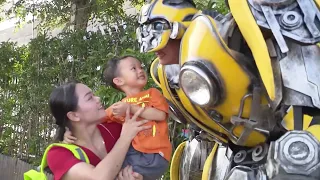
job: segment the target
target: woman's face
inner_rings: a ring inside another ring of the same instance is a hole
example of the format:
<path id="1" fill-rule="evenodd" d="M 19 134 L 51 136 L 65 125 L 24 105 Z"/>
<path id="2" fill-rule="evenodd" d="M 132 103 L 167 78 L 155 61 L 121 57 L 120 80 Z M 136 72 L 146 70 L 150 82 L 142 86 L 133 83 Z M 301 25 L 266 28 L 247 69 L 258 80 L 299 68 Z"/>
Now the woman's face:
<path id="1" fill-rule="evenodd" d="M 76 86 L 75 92 L 78 97 L 78 106 L 76 112 L 75 110 L 76 115 L 80 121 L 85 122 L 92 123 L 96 123 L 101 122 L 101 121 L 106 115 L 106 114 L 105 110 L 100 101 L 100 98 L 96 96 L 92 93 L 91 89 L 85 85 L 80 83 L 79 82 Z"/>

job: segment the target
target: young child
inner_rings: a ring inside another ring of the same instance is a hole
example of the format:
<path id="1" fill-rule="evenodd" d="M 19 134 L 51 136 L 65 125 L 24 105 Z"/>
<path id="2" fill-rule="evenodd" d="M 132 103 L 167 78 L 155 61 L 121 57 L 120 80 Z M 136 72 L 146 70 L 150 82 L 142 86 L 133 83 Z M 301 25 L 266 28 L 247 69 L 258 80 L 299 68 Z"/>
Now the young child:
<path id="1" fill-rule="evenodd" d="M 150 120 L 146 125 L 151 125 L 152 128 L 141 132 L 134 138 L 126 156 L 123 166 L 131 165 L 134 171 L 144 176 L 144 180 L 154 180 L 159 178 L 164 174 L 168 167 L 172 151 L 172 146 L 169 140 L 168 133 L 168 125 L 166 121 L 168 116 L 168 110 L 169 108 L 166 100 L 158 90 L 154 88 L 143 90 L 147 82 L 148 78 L 144 70 L 140 61 L 136 58 L 132 56 L 125 56 L 109 60 L 103 74 L 105 80 L 107 84 L 125 93 L 126 97 L 121 101 L 114 104 L 106 110 L 107 114 L 105 121 L 114 121 L 120 123 L 124 122 L 125 113 L 127 108 L 130 108 L 132 115 L 141 107 L 145 108 L 139 118 Z"/>
<path id="2" fill-rule="evenodd" d="M 143 90 L 147 82 L 148 78 L 140 61 L 136 58 L 132 56 L 123 56 L 123 57 L 112 59 L 108 61 L 106 69 L 104 71 L 104 78 L 107 84 L 125 93 L 126 97 L 121 101 L 114 104 L 106 110 L 107 112 L 107 120 L 122 123 L 124 120 L 125 113 L 127 108 L 131 108 L 131 113 L 133 114 L 141 107 L 145 107 L 145 109 L 140 116 L 140 118 L 150 120 L 152 120 L 145 125 L 151 125 L 152 128 L 139 133 L 133 140 L 132 145 L 128 152 L 123 166 L 130 165 L 132 166 L 134 171 L 143 175 L 145 179 L 152 179 L 154 180 L 161 177 L 167 169 L 170 159 L 172 151 L 172 146 L 169 140 L 167 119 L 168 113 L 168 105 L 166 100 L 158 90 L 154 88 Z"/>

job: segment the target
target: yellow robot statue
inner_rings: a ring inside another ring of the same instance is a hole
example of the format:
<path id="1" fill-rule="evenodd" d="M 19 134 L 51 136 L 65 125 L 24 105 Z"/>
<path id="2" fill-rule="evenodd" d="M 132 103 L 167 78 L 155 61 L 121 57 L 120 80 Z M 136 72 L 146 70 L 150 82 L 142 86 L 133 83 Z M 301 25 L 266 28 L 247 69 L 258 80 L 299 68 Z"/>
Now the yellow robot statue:
<path id="1" fill-rule="evenodd" d="M 212 11 L 199 11 L 192 0 L 152 0 L 143 6 L 140 13 L 137 37 L 142 52 L 155 52 L 158 57 L 152 64 L 151 73 L 154 80 L 161 88 L 170 105 L 171 116 L 179 122 L 188 124 L 193 133 L 189 141 L 181 144 L 175 151 L 171 165 L 171 180 L 182 180 L 195 179 L 193 170 L 202 170 L 201 178 L 222 180 L 247 179 L 269 180 L 278 179 L 320 179 L 320 56 L 320 49 L 317 45 L 320 40 L 320 0 L 226 0 L 231 12 L 224 16 Z"/>

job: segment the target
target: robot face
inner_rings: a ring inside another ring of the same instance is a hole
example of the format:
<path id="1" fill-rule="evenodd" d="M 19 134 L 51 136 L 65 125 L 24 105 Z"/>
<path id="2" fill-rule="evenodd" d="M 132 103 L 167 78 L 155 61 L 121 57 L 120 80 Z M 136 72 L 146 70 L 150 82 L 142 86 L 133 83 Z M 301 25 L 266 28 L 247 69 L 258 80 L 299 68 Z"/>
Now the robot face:
<path id="1" fill-rule="evenodd" d="M 148 16 L 151 9 L 151 4 L 147 4 L 143 5 L 139 14 L 138 20 L 139 24 L 142 24 L 148 21 L 149 17 L 150 16 Z"/>
<path id="2" fill-rule="evenodd" d="M 169 39 L 169 37 L 171 33 L 171 26 L 166 20 L 162 19 L 158 19 L 149 23 L 145 23 L 139 26 L 136 31 L 137 39 L 140 45 L 140 51 L 142 52 L 146 52 L 155 51 L 160 49 L 164 47 L 167 43 Z"/>
<path id="3" fill-rule="evenodd" d="M 167 43 L 170 37 L 172 25 L 170 25 L 174 22 L 179 22 L 190 21 L 195 13 L 199 11 L 194 7 L 193 2 L 188 0 L 174 0 L 176 1 L 168 0 L 154 0 L 149 3 L 144 5 L 141 9 L 139 16 L 139 20 L 140 27 L 138 27 L 136 31 L 137 37 L 140 47 L 141 52 L 151 52 L 159 50 L 163 48 Z"/>

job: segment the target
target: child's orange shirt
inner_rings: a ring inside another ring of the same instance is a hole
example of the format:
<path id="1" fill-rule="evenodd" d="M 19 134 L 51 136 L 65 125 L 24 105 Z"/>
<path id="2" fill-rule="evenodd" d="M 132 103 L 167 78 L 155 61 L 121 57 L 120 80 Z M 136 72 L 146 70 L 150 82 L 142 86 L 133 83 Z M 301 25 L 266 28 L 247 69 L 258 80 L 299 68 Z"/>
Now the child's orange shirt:
<path id="1" fill-rule="evenodd" d="M 169 140 L 168 133 L 168 129 L 167 118 L 161 121 L 157 121 L 151 120 L 145 125 L 151 125 L 152 128 L 139 132 L 132 142 L 133 147 L 138 151 L 145 153 L 158 153 L 163 156 L 166 160 L 170 161 L 171 157 L 172 150 L 172 146 Z M 126 103 L 138 105 L 142 107 L 151 107 L 162 111 L 168 114 L 169 108 L 168 104 L 166 100 L 160 92 L 155 88 L 150 88 L 150 89 L 143 91 L 139 93 L 134 96 L 126 97 L 121 101 Z M 107 114 L 105 121 L 110 121 L 117 122 L 122 124 L 124 121 L 124 117 L 119 117 L 113 116 L 112 110 L 113 109 L 109 108 L 106 110 Z"/>

